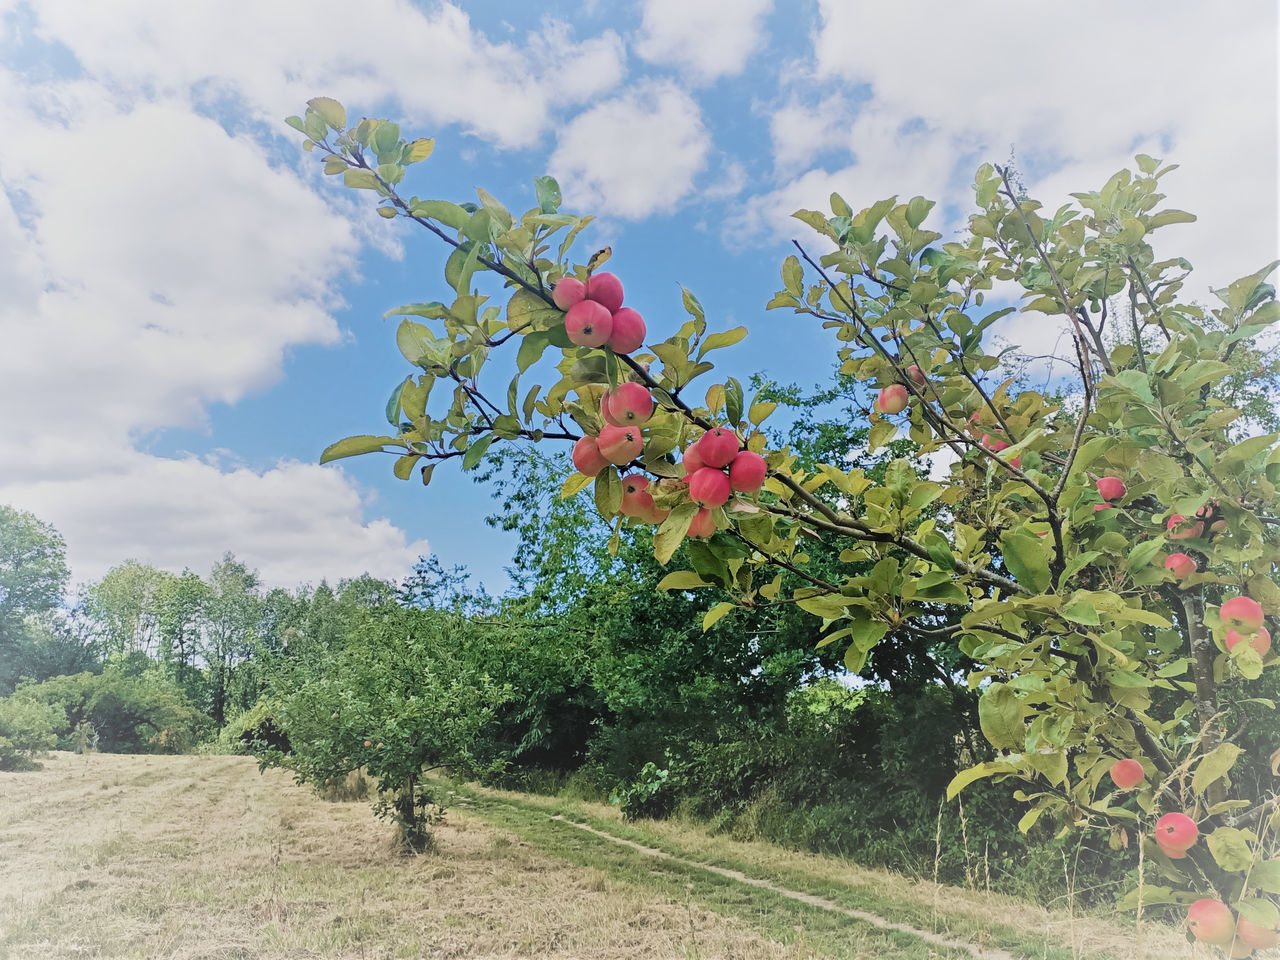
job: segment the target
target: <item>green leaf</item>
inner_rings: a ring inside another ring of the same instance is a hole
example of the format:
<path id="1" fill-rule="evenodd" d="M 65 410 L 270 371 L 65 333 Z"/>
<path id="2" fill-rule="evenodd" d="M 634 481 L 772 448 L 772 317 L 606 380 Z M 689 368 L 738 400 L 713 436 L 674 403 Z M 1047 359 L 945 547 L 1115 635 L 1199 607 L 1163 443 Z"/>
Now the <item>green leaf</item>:
<path id="1" fill-rule="evenodd" d="M 1166 209 L 1150 217 L 1148 229 L 1153 230 L 1160 227 L 1171 224 L 1195 222 L 1198 218 L 1193 214 L 1185 211 L 1174 209 Z"/>
<path id="2" fill-rule="evenodd" d="M 493 434 L 487 434 L 477 441 L 469 445 L 463 457 L 462 468 L 465 471 L 473 469 L 481 462 L 490 445 L 497 439 Z"/>
<path id="3" fill-rule="evenodd" d="M 592 483 L 595 478 L 578 472 L 574 472 L 563 482 L 560 494 L 561 499 L 567 499 L 584 489 Z"/>
<path id="4" fill-rule="evenodd" d="M 523 338 L 517 356 L 517 370 L 522 373 L 539 360 L 545 350 L 550 344 L 550 335 L 545 331 L 534 331 Z"/>
<path id="5" fill-rule="evenodd" d="M 697 356 L 699 360 L 711 350 L 730 346 L 739 342 L 746 337 L 748 331 L 745 326 L 740 326 L 730 330 L 710 335 L 703 340 Z"/>
<path id="6" fill-rule="evenodd" d="M 334 129 L 341 131 L 345 130 L 346 122 L 345 107 L 338 101 L 328 97 L 316 97 L 307 101 L 307 105 L 320 114 L 328 125 Z"/>
<path id="7" fill-rule="evenodd" d="M 410 212 L 414 216 L 435 220 L 457 230 L 461 230 L 470 219 L 470 214 L 462 207 L 452 202 L 441 200 L 432 200 L 424 201 L 416 200 L 410 206 Z"/>
<path id="8" fill-rule="evenodd" d="M 699 574 L 693 571 L 677 571 L 668 574 L 661 579 L 656 587 L 657 591 L 680 590 L 690 590 L 713 585 L 703 580 Z"/>
<path id="9" fill-rule="evenodd" d="M 1258 898 L 1249 898 L 1237 901 L 1235 905 L 1242 917 L 1265 930 L 1275 930 L 1280 923 L 1280 909 L 1270 901 Z"/>
<path id="10" fill-rule="evenodd" d="M 1250 874 L 1250 881 L 1252 885 L 1261 890 L 1271 894 L 1280 895 L 1280 860 L 1274 859 L 1268 859 L 1254 866 Z"/>
<path id="11" fill-rule="evenodd" d="M 770 401 L 757 401 L 752 403 L 748 411 L 748 418 L 754 425 L 759 425 L 772 414 L 777 407 L 777 403 Z"/>
<path id="12" fill-rule="evenodd" d="M 659 527 L 653 537 L 655 558 L 662 566 L 667 563 L 686 536 L 690 522 L 699 508 L 696 503 L 686 503 L 677 505 Z"/>
<path id="13" fill-rule="evenodd" d="M 867 440 L 868 450 L 873 452 L 887 445 L 897 432 L 897 424 L 893 421 L 886 419 L 880 419 L 870 428 Z"/>
<path id="14" fill-rule="evenodd" d="M 725 403 L 726 415 L 731 425 L 736 426 L 741 421 L 743 414 L 744 395 L 742 386 L 736 378 L 730 377 L 725 382 Z"/>
<path id="15" fill-rule="evenodd" d="M 382 120 L 373 131 L 372 146 L 380 158 L 396 149 L 399 144 L 400 129 L 398 124 Z"/>
<path id="16" fill-rule="evenodd" d="M 399 480 L 408 480 L 416 463 L 420 458 L 418 454 L 407 454 L 398 458 L 393 465 L 393 473 Z"/>
<path id="17" fill-rule="evenodd" d="M 1220 827 L 1208 835 L 1206 842 L 1217 865 L 1228 872 L 1241 871 L 1248 869 L 1254 857 L 1249 842 L 1252 835 L 1245 831 L 1229 827 Z"/>
<path id="18" fill-rule="evenodd" d="M 936 203 L 923 197 L 917 196 L 908 203 L 905 216 L 907 224 L 913 229 L 919 227 L 935 204 Z"/>
<path id="19" fill-rule="evenodd" d="M 386 407 L 386 418 L 392 427 L 399 427 L 400 422 L 401 400 L 401 396 L 406 384 L 413 384 L 411 376 L 396 386 L 389 398 Z"/>
<path id="20" fill-rule="evenodd" d="M 556 212 L 562 200 L 561 191 L 557 180 L 549 175 L 534 178 L 536 196 L 542 213 L 551 214 Z"/>
<path id="21" fill-rule="evenodd" d="M 381 206 L 376 208 L 379 215 L 386 219 L 390 219 L 397 216 L 397 211 L 395 207 L 389 206 Z"/>
<path id="22" fill-rule="evenodd" d="M 952 779 L 947 788 L 947 801 L 952 800 L 966 786 L 975 781 L 998 774 L 1012 772 L 1014 768 L 1008 762 L 994 761 L 988 761 L 959 772 Z"/>
<path id="23" fill-rule="evenodd" d="M 798 258 L 793 255 L 787 257 L 782 264 L 781 274 L 784 285 L 787 291 L 797 298 L 801 298 L 803 294 L 803 269 Z"/>
<path id="24" fill-rule="evenodd" d="M 716 623 L 735 608 L 735 604 L 727 601 L 721 601 L 707 611 L 703 619 L 702 629 L 704 633 L 707 631 Z"/>
<path id="25" fill-rule="evenodd" d="M 1240 747 L 1232 743 L 1222 743 L 1200 760 L 1192 780 L 1192 790 L 1197 793 L 1202 793 L 1212 784 L 1227 774 L 1242 751 Z"/>
<path id="26" fill-rule="evenodd" d="M 617 467 L 609 466 L 598 475 L 596 479 L 594 495 L 597 508 L 601 515 L 608 520 L 617 514 L 621 505 L 623 493 L 621 480 Z"/>
<path id="27" fill-rule="evenodd" d="M 380 451 L 386 445 L 400 443 L 396 438 L 383 436 L 359 435 L 345 438 L 330 445 L 322 452 L 319 463 L 323 464 L 335 460 Z"/>
<path id="28" fill-rule="evenodd" d="M 1050 585 L 1050 573 L 1047 548 L 1043 541 L 1026 529 L 1018 529 L 1001 537 L 1001 550 L 1006 565 L 1017 581 L 1033 593 L 1043 593 Z"/>
<path id="29" fill-rule="evenodd" d="M 1147 567 L 1163 547 L 1163 541 L 1158 538 L 1138 543 L 1129 553 L 1126 563 L 1127 570 L 1134 571 Z"/>
<path id="30" fill-rule="evenodd" d="M 379 185 L 375 174 L 371 170 L 356 168 L 348 168 L 343 176 L 345 186 L 357 189 L 377 189 Z"/>
<path id="31" fill-rule="evenodd" d="M 407 145 L 401 161 L 404 165 L 416 163 L 427 159 L 432 154 L 434 147 L 434 138 L 418 138 Z"/>
<path id="32" fill-rule="evenodd" d="M 993 683 L 983 693 L 979 701 L 979 718 L 982 731 L 987 740 L 998 749 L 1016 750 L 1023 746 L 1026 735 L 1023 719 L 1024 707 L 1013 688 L 1004 683 Z"/>

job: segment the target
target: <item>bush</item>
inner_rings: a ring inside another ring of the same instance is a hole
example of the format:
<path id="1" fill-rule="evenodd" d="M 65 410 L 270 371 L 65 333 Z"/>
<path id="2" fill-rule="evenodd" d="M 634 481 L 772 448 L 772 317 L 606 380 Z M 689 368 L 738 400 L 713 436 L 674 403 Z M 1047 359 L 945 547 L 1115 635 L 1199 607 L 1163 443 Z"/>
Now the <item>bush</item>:
<path id="1" fill-rule="evenodd" d="M 35 759 L 57 745 L 56 729 L 65 725 L 65 714 L 56 706 L 11 697 L 0 700 L 0 770 L 20 770 L 37 768 Z"/>

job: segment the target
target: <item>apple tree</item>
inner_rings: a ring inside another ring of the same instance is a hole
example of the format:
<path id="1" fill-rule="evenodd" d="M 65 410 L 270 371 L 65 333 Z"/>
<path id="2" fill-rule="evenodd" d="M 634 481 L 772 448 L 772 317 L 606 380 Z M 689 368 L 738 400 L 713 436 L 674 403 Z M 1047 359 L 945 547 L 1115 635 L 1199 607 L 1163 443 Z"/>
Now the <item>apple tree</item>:
<path id="1" fill-rule="evenodd" d="M 1149 156 L 1052 212 L 1024 194 L 1009 170 L 988 163 L 977 169 L 967 234 L 951 241 L 925 226 L 932 201 L 885 199 L 859 210 L 835 193 L 827 211 L 801 210 L 794 215 L 817 235 L 781 263 L 781 288 L 766 307 L 801 314 L 832 333 L 832 359 L 873 396 L 868 445 L 873 452 L 904 435 L 946 475 L 925 481 L 906 459 L 894 459 L 880 481 L 838 462 L 804 467 L 788 447 L 771 448 L 761 427 L 775 405 L 717 371 L 713 358 L 746 336 L 746 329 L 713 330 L 693 290 L 681 293 L 682 318 L 650 325 L 625 303 L 623 279 L 604 270 L 610 250 L 580 255 L 573 244 L 591 218 L 563 211 L 557 182 L 536 177 L 537 207 L 514 212 L 482 188 L 473 202 L 418 198 L 401 189 L 408 167 L 431 156 L 433 140 L 404 138 L 397 123 L 365 117 L 350 127 L 338 102 L 316 97 L 301 117 L 288 118 L 331 175 L 368 194 L 384 218 L 410 220 L 440 241 L 451 300 L 400 305 L 397 343 L 413 370 L 392 392 L 386 411 L 390 432 L 338 440 L 321 460 L 378 452 L 392 455 L 394 475 L 427 483 L 445 460 L 473 470 L 495 445 L 525 441 L 572 444 L 576 470 L 563 480 L 563 497 L 590 491 L 612 527 L 651 524 L 656 559 L 665 565 L 685 541 L 693 569 L 669 572 L 661 589 L 716 588 L 724 597 L 705 614 L 704 627 L 736 608 L 792 603 L 822 620 L 824 645 L 839 644 L 853 673 L 889 631 L 951 637 L 978 666 L 966 679 L 979 694 L 980 725 L 996 756 L 957 775 L 951 793 L 980 778 L 1018 779 L 1027 806 L 1022 829 L 1047 816 L 1066 829 L 1102 829 L 1133 849 L 1144 873 L 1129 901 L 1133 906 L 1214 902 L 1188 911 L 1197 937 L 1242 951 L 1280 928 L 1277 796 L 1243 795 L 1232 780 L 1243 751 L 1225 718 L 1277 662 L 1266 623 L 1279 613 L 1280 447 L 1217 388 L 1260 355 L 1259 337 L 1280 315 L 1267 265 L 1215 291 L 1218 304 L 1206 309 L 1182 295 L 1190 264 L 1154 253 L 1152 234 L 1195 217 L 1164 205 L 1159 181 L 1172 168 Z M 993 343 L 994 324 L 1012 314 L 1067 328 L 1070 376 L 1055 394 L 1018 387 Z M 809 570 L 806 543 L 843 537 L 842 574 Z M 805 585 L 782 596 L 781 571 L 799 576 Z"/>

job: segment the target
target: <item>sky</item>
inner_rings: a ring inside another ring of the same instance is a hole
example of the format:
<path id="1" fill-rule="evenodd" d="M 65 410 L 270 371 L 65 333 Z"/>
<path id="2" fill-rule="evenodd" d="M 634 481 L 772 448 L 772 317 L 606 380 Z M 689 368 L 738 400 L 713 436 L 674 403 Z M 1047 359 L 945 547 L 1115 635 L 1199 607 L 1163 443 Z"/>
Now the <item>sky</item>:
<path id="1" fill-rule="evenodd" d="M 751 336 L 721 356 L 722 372 L 812 385 L 830 373 L 836 345 L 809 321 L 763 307 L 780 285 L 777 265 L 808 229 L 789 217 L 798 208 L 823 209 L 835 189 L 857 209 L 889 195 L 939 199 L 928 225 L 950 238 L 961 236 L 976 166 L 1013 157 L 1031 194 L 1053 210 L 1073 191 L 1096 189 L 1140 151 L 1182 165 L 1162 181 L 1171 205 L 1197 213 L 1198 223 L 1162 230 L 1159 251 L 1194 263 L 1193 291 L 1202 295 L 1277 258 L 1277 16 L 1274 1 L 1049 4 L 722 0 L 559 3 L 247 0 L 0 0 L 0 250 L 0 405 L 0 502 L 34 513 L 64 535 L 75 581 L 91 581 L 128 557 L 168 569 L 205 571 L 228 550 L 259 571 L 265 583 L 288 587 L 368 573 L 396 580 L 430 552 L 501 594 L 514 539 L 483 524 L 493 492 L 447 463 L 427 489 L 392 478 L 389 458 L 365 457 L 318 465 L 324 446 L 346 435 L 383 432 L 386 396 L 409 371 L 384 311 L 404 302 L 449 298 L 438 241 L 374 215 L 369 193 L 346 191 L 325 176 L 283 120 L 317 94 L 341 99 L 351 116 L 386 116 L 437 148 L 402 184 L 403 193 L 463 202 L 481 185 L 517 211 L 533 205 L 533 177 L 554 174 L 570 211 L 598 216 L 578 249 L 614 248 L 611 264 L 659 340 L 681 323 L 680 284 L 696 292 L 714 329 L 746 324 Z M 1037 314 L 1006 318 L 1000 333 L 1035 353 L 1052 349 L 1060 333 L 1053 320 Z"/>

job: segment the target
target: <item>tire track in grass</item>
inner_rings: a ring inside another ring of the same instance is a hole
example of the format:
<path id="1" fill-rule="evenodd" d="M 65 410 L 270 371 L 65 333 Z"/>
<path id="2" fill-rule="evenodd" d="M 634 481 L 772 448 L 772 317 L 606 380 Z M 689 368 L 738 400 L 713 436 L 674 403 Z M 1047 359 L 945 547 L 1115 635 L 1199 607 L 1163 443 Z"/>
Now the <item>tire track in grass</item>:
<path id="1" fill-rule="evenodd" d="M 983 949 L 974 944 L 947 938 L 935 933 L 892 921 L 872 913 L 845 907 L 825 898 L 789 889 L 735 870 L 682 859 L 659 849 L 648 847 L 635 841 L 618 837 L 585 824 L 576 822 L 557 814 L 549 818 L 650 856 L 673 861 L 687 867 L 701 869 L 738 882 L 764 889 L 796 901 L 838 913 L 883 929 L 915 936 L 937 946 L 966 951 L 979 960 L 1019 960 L 1014 955 L 995 947 Z"/>

